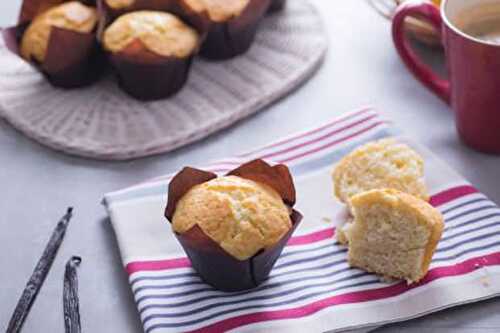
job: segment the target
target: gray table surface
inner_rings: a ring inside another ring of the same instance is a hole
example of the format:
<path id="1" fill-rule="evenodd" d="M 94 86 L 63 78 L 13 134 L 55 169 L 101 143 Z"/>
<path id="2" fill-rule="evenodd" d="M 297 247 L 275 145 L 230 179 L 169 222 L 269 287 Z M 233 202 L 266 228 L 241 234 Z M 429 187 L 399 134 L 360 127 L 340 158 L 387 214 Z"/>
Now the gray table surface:
<path id="1" fill-rule="evenodd" d="M 65 261 L 74 253 L 83 257 L 80 275 L 81 309 L 84 332 L 141 332 L 141 326 L 120 260 L 114 235 L 100 201 L 103 194 L 155 176 L 173 171 L 182 166 L 224 157 L 262 145 L 282 136 L 313 126 L 342 113 L 369 103 L 390 117 L 411 136 L 429 147 L 496 202 L 500 204 L 500 158 L 475 152 L 462 145 L 456 137 L 452 112 L 449 108 L 414 80 L 403 66 L 392 46 L 389 24 L 373 12 L 363 0 L 335 1 L 313 0 L 323 15 L 331 45 L 325 64 L 313 79 L 295 93 L 264 111 L 198 143 L 161 156 L 123 163 L 107 163 L 67 156 L 44 147 L 26 138 L 0 119 L 0 330 L 5 329 L 11 313 L 56 221 L 68 205 L 75 205 L 76 214 L 54 266 L 27 320 L 24 332 L 62 332 L 62 280 Z M 500 328 L 500 300 L 496 299 L 445 311 L 408 322 L 381 328 L 381 332 L 405 331 L 412 332 L 497 332 Z M 0 26 L 12 24 L 15 20 L 21 0 L 0 1 Z"/>

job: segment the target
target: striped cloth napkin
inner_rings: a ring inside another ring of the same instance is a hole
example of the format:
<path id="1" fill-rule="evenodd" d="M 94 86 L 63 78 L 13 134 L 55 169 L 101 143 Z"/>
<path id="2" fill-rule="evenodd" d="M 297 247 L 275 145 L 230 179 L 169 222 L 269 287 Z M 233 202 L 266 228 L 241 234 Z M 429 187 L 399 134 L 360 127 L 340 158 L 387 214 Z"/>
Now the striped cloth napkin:
<path id="1" fill-rule="evenodd" d="M 322 332 L 366 327 L 404 320 L 456 305 L 492 297 L 500 293 L 500 209 L 426 149 L 407 139 L 387 121 L 372 109 L 367 108 L 347 114 L 322 126 L 288 138 L 252 152 L 206 165 L 205 169 L 221 174 L 250 159 L 261 158 L 288 164 L 294 176 L 298 193 L 297 209 L 304 214 L 305 219 L 278 260 L 269 280 L 254 290 L 234 293 L 226 293 L 215 290 L 201 281 L 172 234 L 168 223 L 163 217 L 168 183 L 171 174 L 105 196 L 104 201 L 109 213 L 145 332 L 221 332 L 225 331 L 252 332 Z M 427 276 L 420 283 L 410 286 L 401 282 L 383 283 L 377 276 L 349 267 L 346 261 L 346 249 L 334 241 L 335 226 L 343 209 L 333 200 L 330 173 L 333 164 L 358 145 L 387 136 L 397 136 L 420 153 L 426 161 L 426 182 L 432 194 L 431 203 L 445 215 L 446 228 Z"/>

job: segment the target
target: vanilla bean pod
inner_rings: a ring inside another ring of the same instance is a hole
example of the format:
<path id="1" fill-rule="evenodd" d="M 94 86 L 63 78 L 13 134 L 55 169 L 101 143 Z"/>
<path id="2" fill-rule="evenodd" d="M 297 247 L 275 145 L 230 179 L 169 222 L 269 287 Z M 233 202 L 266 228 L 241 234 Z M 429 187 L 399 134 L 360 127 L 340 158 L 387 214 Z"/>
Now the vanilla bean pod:
<path id="1" fill-rule="evenodd" d="M 35 300 L 41 288 L 50 269 L 63 240 L 64 236 L 72 215 L 72 208 L 70 207 L 62 218 L 58 223 L 44 251 L 42 256 L 39 260 L 27 284 L 11 318 L 6 333 L 16 333 L 20 331 L 29 312 L 31 307 Z"/>
<path id="2" fill-rule="evenodd" d="M 80 264 L 82 260 L 80 257 L 74 256 L 67 262 L 65 270 L 63 297 L 64 315 L 65 333 L 80 333 L 81 331 L 80 315 L 79 310 L 78 285 L 77 268 Z"/>

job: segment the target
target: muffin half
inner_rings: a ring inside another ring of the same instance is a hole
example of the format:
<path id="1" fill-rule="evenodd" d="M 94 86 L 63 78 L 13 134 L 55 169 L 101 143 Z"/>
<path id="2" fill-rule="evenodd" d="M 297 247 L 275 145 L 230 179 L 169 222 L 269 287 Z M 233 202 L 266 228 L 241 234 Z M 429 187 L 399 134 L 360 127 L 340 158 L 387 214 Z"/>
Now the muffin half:
<path id="1" fill-rule="evenodd" d="M 349 263 L 353 266 L 391 278 L 405 279 L 409 284 L 420 281 L 427 273 L 434 252 L 441 237 L 444 226 L 443 218 L 440 212 L 423 200 L 397 190 L 385 189 L 376 189 L 356 195 L 352 199 L 352 205 L 354 216 L 354 220 L 345 231 L 349 244 L 348 257 Z"/>
<path id="2" fill-rule="evenodd" d="M 424 182 L 424 162 L 420 155 L 405 144 L 399 142 L 393 138 L 389 138 L 367 143 L 347 155 L 336 165 L 332 176 L 334 183 L 334 188 L 335 194 L 340 201 L 348 204 L 351 198 L 355 195 L 368 190 L 380 188 L 393 188 L 416 196 L 424 200 L 428 200 L 429 196 Z"/>
<path id="3" fill-rule="evenodd" d="M 110 61 L 116 71 L 121 87 L 133 97 L 143 100 L 153 100 L 167 97 L 179 91 L 186 82 L 193 57 L 198 51 L 200 39 L 198 32 L 170 13 L 154 11 L 138 11 L 121 16 L 105 30 L 102 40 L 103 46 L 109 56 Z"/>

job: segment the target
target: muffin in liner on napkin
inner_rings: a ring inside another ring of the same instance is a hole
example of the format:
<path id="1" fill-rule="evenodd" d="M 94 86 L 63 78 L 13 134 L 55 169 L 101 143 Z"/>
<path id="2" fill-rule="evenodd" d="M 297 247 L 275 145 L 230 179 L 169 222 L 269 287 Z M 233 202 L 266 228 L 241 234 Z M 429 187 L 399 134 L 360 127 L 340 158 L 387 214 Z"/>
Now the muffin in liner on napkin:
<path id="1" fill-rule="evenodd" d="M 141 100 L 152 100 L 165 98 L 179 91 L 186 82 L 193 58 L 199 49 L 200 37 L 197 31 L 172 14 L 165 12 L 144 10 L 129 13 L 121 16 L 106 28 L 102 37 L 102 44 L 118 77 L 120 86 L 130 95 Z"/>
<path id="2" fill-rule="evenodd" d="M 287 167 L 283 165 L 270 166 L 260 159 L 245 164 L 221 177 L 213 173 L 186 167 L 173 178 L 169 186 L 168 202 L 165 213 L 166 218 L 170 221 L 177 237 L 191 261 L 193 267 L 205 282 L 222 291 L 238 291 L 254 288 L 266 280 L 287 242 L 302 219 L 301 214 L 292 208 L 295 203 L 295 190 L 292 178 Z"/>
<path id="3" fill-rule="evenodd" d="M 8 48 L 14 53 L 29 62 L 37 69 L 55 86 L 65 88 L 71 88 L 80 87 L 91 83 L 99 77 L 102 71 L 102 55 L 96 38 L 96 34 L 99 18 L 96 10 L 91 1 L 24 0 L 19 17 L 18 25 L 2 30 L 2 34 Z"/>

